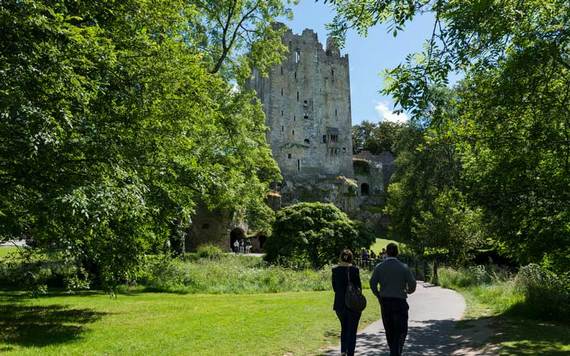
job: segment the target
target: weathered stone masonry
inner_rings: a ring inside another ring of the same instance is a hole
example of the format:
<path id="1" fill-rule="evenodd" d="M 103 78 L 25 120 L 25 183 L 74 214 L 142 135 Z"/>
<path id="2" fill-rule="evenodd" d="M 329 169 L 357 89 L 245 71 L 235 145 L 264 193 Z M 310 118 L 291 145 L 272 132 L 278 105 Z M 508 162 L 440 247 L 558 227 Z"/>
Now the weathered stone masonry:
<path id="1" fill-rule="evenodd" d="M 263 104 L 269 130 L 267 138 L 285 181 L 298 182 L 317 182 L 323 179 L 339 176 L 353 177 L 351 127 L 350 84 L 348 55 L 340 56 L 340 51 L 329 40 L 325 51 L 314 31 L 307 29 L 300 35 L 294 35 L 290 29 L 284 35 L 283 40 L 289 49 L 289 54 L 282 64 L 271 69 L 268 77 L 263 77 L 256 71 L 250 83 L 250 87 L 254 88 Z"/>

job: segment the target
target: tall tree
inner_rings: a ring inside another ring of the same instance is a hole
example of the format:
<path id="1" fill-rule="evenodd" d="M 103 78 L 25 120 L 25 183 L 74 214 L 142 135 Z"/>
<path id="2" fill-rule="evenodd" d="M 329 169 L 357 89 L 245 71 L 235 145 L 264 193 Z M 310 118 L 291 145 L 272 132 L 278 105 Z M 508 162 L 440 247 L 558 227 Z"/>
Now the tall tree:
<path id="1" fill-rule="evenodd" d="M 390 0 L 386 1 L 364 0 L 328 1 L 338 12 L 330 28 L 340 40 L 351 27 L 364 35 L 370 26 L 380 23 L 388 23 L 395 36 L 416 14 L 432 11 L 435 19 L 431 38 L 427 41 L 424 53 L 408 56 L 404 63 L 388 71 L 388 79 L 384 92 L 392 95 L 401 108 L 409 110 L 416 121 L 438 125 L 434 112 L 439 108 L 440 93 L 434 89 L 446 84 L 451 71 L 462 71 L 467 78 L 459 90 L 454 123 L 444 135 L 454 135 L 459 143 L 457 147 L 464 171 L 462 175 L 466 182 L 466 195 L 472 204 L 480 204 L 500 243 L 504 249 L 522 262 L 537 261 L 563 272 L 570 264 L 570 217 L 567 210 L 570 188 L 568 157 L 570 142 L 570 2 L 563 0 L 531 1 L 506 0 L 501 1 L 414 0 L 410 1 Z"/>
<path id="2" fill-rule="evenodd" d="M 249 211 L 269 211 L 263 205 L 269 182 L 276 179 L 278 170 L 265 141 L 265 124 L 262 109 L 252 93 L 236 90 L 230 79 L 212 73 L 211 66 L 195 39 L 187 38 L 199 13 L 196 6 L 177 0 L 154 2 L 132 0 L 110 3 L 64 1 L 53 3 L 32 0 L 20 1 L 12 0 L 0 4 L 0 21 L 3 31 L 0 41 L 0 211 L 0 239 L 23 237 L 32 238 L 37 246 L 57 250 L 74 258 L 97 266 L 105 284 L 110 287 L 130 278 L 144 253 L 163 243 L 170 233 L 173 222 L 188 220 L 198 200 L 209 205 Z"/>

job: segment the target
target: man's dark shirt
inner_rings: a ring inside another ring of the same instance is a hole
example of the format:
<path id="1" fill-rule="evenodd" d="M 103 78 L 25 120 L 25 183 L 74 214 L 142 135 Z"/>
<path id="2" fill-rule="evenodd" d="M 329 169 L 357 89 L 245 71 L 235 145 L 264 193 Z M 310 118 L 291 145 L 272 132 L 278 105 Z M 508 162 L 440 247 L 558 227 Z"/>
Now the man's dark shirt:
<path id="1" fill-rule="evenodd" d="M 397 298 L 406 299 L 408 294 L 410 294 L 414 292 L 416 288 L 416 281 L 409 269 L 408 266 L 401 262 L 397 258 L 391 257 L 387 257 L 384 262 L 381 263 L 376 266 L 370 280 L 370 287 L 374 295 L 375 295 L 379 298 Z M 380 290 L 378 290 L 378 284 L 380 284 Z"/>

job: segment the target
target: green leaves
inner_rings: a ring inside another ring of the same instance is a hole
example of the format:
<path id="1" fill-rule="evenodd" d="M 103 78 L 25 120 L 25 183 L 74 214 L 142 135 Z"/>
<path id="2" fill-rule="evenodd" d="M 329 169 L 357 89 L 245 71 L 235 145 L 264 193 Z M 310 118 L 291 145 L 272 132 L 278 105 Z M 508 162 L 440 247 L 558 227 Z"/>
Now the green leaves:
<path id="1" fill-rule="evenodd" d="M 201 20 L 195 6 L 179 0 L 156 2 L 129 0 L 110 4 L 65 2 L 50 4 L 31 0 L 2 2 L 0 13 L 2 28 L 0 67 L 0 227 L 4 238 L 27 237 L 43 248 L 68 250 L 106 285 L 112 287 L 133 275 L 143 254 L 160 250 L 176 222 L 185 230 L 198 201 L 212 207 L 242 211 L 259 218 L 251 223 L 267 226 L 273 214 L 264 204 L 269 182 L 277 179 L 279 173 L 265 140 L 265 123 L 261 107 L 252 94 L 235 88 L 236 76 L 222 76 L 210 73 L 210 60 L 194 39 L 185 38 Z M 258 24 L 269 25 L 265 16 Z M 261 51 L 257 54 L 264 59 L 268 54 Z"/>
<path id="2" fill-rule="evenodd" d="M 369 233 L 364 226 L 349 219 L 347 215 L 332 204 L 314 203 L 299 203 L 279 210 L 273 228 L 273 234 L 267 241 L 265 248 L 267 253 L 266 258 L 269 262 L 275 263 L 279 262 L 294 263 L 309 263 L 314 267 L 319 268 L 326 264 L 335 262 L 343 248 L 349 248 L 355 251 L 359 248 L 369 247 L 376 237 Z"/>

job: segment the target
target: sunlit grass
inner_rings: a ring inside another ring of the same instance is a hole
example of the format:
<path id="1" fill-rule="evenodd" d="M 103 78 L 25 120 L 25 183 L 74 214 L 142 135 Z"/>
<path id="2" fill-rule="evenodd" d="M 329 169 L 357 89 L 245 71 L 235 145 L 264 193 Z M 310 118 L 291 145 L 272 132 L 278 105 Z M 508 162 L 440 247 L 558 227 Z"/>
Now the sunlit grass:
<path id="1" fill-rule="evenodd" d="M 0 350 L 8 355 L 119 354 L 175 355 L 180 354 L 205 355 L 282 355 L 288 353 L 296 355 L 309 355 L 317 353 L 323 346 L 338 343 L 339 324 L 332 309 L 332 291 L 322 292 L 295 292 L 270 294 L 226 295 L 139 293 L 120 295 L 115 300 L 104 294 L 91 294 L 71 296 L 58 295 L 32 299 L 5 293 L 0 295 Z M 363 315 L 361 326 L 379 318 L 378 306 L 371 294 L 366 291 L 370 303 Z"/>
<path id="2" fill-rule="evenodd" d="M 529 307 L 525 302 L 524 292 L 518 291 L 512 278 L 506 279 L 502 276 L 492 279 L 489 283 L 473 284 L 469 285 L 466 281 L 470 278 L 476 278 L 466 270 L 462 271 L 442 268 L 440 272 L 440 281 L 444 281 L 445 287 L 458 290 L 465 297 L 468 307 L 465 317 L 466 321 L 473 320 L 484 320 L 488 321 L 494 332 L 490 342 L 499 346 L 500 355 L 560 355 L 570 353 L 570 323 L 538 320 L 531 317 L 527 312 Z"/>
<path id="3" fill-rule="evenodd" d="M 17 247 L 11 246 L 0 246 L 0 260 L 12 254 L 17 252 Z"/>
<path id="4" fill-rule="evenodd" d="M 399 242 L 393 240 L 377 238 L 375 242 L 370 248 L 372 250 L 377 254 L 381 252 L 382 249 L 386 248 L 387 245 L 392 242 L 398 244 L 399 248 L 401 249 L 405 247 L 405 245 Z"/>

